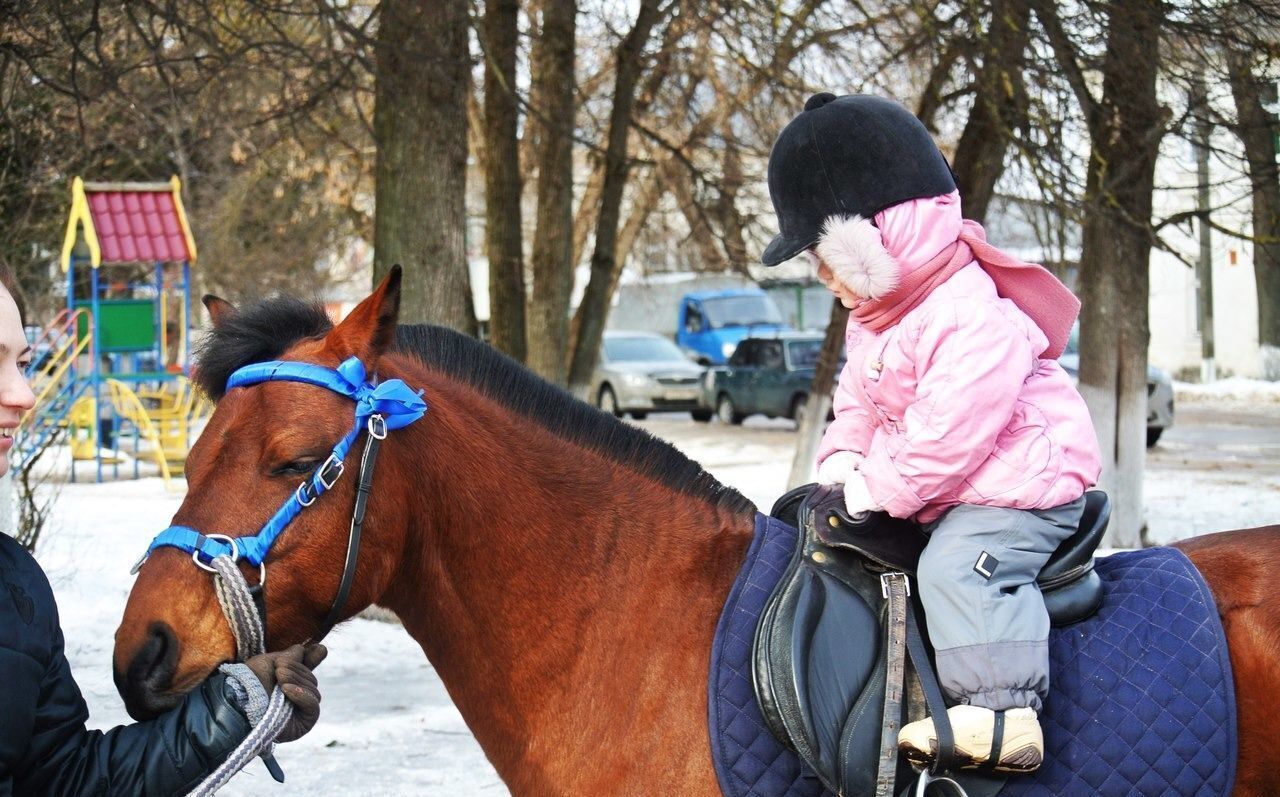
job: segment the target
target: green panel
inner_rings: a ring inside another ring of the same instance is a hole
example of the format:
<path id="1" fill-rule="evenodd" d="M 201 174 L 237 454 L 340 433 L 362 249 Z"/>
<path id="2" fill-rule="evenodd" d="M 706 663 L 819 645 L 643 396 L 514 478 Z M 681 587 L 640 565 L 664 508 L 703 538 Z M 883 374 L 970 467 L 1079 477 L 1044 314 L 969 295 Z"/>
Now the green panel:
<path id="1" fill-rule="evenodd" d="M 157 344 L 157 333 L 155 321 L 155 302 L 147 299 L 127 299 L 123 300 L 103 300 L 99 302 L 99 317 L 97 325 L 98 340 L 97 344 L 99 352 L 126 352 L 154 350 Z M 79 324 L 79 336 L 87 335 L 87 319 L 81 317 Z M 75 309 L 85 308 L 91 310 L 92 302 L 85 300 L 74 302 Z"/>

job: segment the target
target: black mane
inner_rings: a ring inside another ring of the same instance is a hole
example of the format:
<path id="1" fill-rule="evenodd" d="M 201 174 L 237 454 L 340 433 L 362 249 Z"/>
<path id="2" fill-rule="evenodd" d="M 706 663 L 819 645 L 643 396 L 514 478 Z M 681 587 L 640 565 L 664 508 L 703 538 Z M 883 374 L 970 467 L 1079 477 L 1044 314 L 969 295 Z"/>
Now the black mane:
<path id="1" fill-rule="evenodd" d="M 402 325 L 397 328 L 394 350 L 413 356 L 429 366 L 471 385 L 484 395 L 567 440 L 600 453 L 690 496 L 710 498 L 715 506 L 749 513 L 756 508 L 736 490 L 726 487 L 673 446 L 636 427 L 621 422 L 576 398 L 484 343 L 447 328 L 429 325 Z M 282 296 L 245 306 L 211 332 L 198 352 L 194 379 L 215 401 L 223 395 L 227 379 L 236 369 L 251 363 L 275 359 L 300 340 L 324 336 L 333 326 L 321 306 Z"/>

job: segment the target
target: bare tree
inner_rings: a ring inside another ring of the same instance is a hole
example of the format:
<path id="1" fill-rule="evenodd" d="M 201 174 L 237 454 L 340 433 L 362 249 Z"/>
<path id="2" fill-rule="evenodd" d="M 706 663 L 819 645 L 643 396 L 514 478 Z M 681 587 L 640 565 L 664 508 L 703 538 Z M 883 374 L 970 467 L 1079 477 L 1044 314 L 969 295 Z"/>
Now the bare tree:
<path id="1" fill-rule="evenodd" d="M 635 24 L 616 50 L 613 98 L 604 163 L 604 177 L 595 235 L 595 246 L 591 259 L 591 276 L 582 301 L 583 306 L 606 306 L 614 284 L 615 260 L 623 195 L 630 167 L 628 148 L 636 89 L 643 63 L 643 52 L 653 29 L 661 17 L 660 0 L 641 0 Z M 604 313 L 593 313 L 583 317 L 578 328 L 568 375 L 570 389 L 585 397 L 597 359 L 605 322 Z M 675 0 L 668 0 L 668 10 L 675 5 Z"/>
<path id="2" fill-rule="evenodd" d="M 540 31 L 533 58 L 534 92 L 542 103 L 536 108 L 537 117 L 529 126 L 538 128 L 537 218 L 532 254 L 533 283 L 527 320 L 529 332 L 527 349 L 529 366 L 545 378 L 560 385 L 566 384 L 567 370 L 565 344 L 568 337 L 569 302 L 573 282 L 572 243 L 573 190 L 572 155 L 575 108 L 576 0 L 543 0 Z"/>
<path id="3" fill-rule="evenodd" d="M 523 257 L 521 195 L 522 191 L 517 132 L 519 99 L 516 82 L 519 0 L 488 0 L 485 5 L 482 29 L 485 60 L 484 100 L 484 166 L 486 182 L 486 250 L 489 266 L 489 286 L 490 306 L 489 339 L 493 346 L 522 362 L 526 354 L 525 291 Z"/>
<path id="4" fill-rule="evenodd" d="M 477 329 L 465 251 L 465 181 L 467 154 L 467 99 L 470 82 L 467 3 L 463 0 L 436 0 L 427 4 L 411 0 L 382 0 L 376 46 L 374 138 L 377 149 L 374 244 L 375 248 L 374 281 L 378 282 L 395 263 L 405 266 L 401 318 L 407 322 L 429 322 L 449 326 L 474 335 Z"/>
<path id="5" fill-rule="evenodd" d="M 981 222 L 985 217 L 998 180 L 1005 170 L 1007 153 L 1013 137 L 1026 123 L 1027 100 L 1023 72 L 1029 38 L 1030 10 L 1028 0 L 991 0 L 989 34 L 981 39 L 982 63 L 976 68 L 972 106 L 953 158 L 956 178 L 962 197 L 965 217 Z"/>
<path id="6" fill-rule="evenodd" d="M 1280 380 L 1280 173 L 1276 161 L 1276 143 L 1280 141 L 1280 127 L 1274 109 L 1269 111 L 1263 104 L 1262 80 L 1255 70 L 1261 62 L 1255 57 L 1234 47 L 1228 47 L 1226 54 L 1228 76 L 1237 112 L 1235 131 L 1244 146 L 1251 187 L 1254 253 L 1253 262 L 1257 289 L 1259 342 L 1264 350 L 1264 378 Z"/>
<path id="7" fill-rule="evenodd" d="M 1167 117 L 1155 96 L 1160 63 L 1157 53 L 1166 9 L 1160 0 L 1115 0 L 1105 5 L 1105 52 L 1101 62 L 1102 96 L 1095 98 L 1080 60 L 1081 47 L 1070 38 L 1056 4 L 1035 0 L 1035 10 L 1087 121 L 1092 148 L 1088 166 L 1080 270 L 1082 302 L 1080 389 L 1090 410 L 1103 454 L 1102 484 L 1111 494 L 1116 506 L 1109 534 L 1111 545 L 1138 547 L 1142 525 L 1142 480 L 1146 447 L 1149 259 L 1152 240 L 1151 219 L 1155 164 Z"/>

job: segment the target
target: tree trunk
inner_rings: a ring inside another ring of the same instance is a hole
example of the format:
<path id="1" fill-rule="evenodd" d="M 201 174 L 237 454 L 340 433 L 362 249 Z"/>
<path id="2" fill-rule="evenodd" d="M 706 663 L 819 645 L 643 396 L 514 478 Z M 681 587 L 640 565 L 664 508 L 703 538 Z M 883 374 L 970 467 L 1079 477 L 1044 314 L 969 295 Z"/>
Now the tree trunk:
<path id="1" fill-rule="evenodd" d="M 526 357 L 525 292 L 522 249 L 521 184 L 517 134 L 518 119 L 516 85 L 519 0 L 488 0 L 485 5 L 483 28 L 485 59 L 484 108 L 484 131 L 486 191 L 486 249 L 489 265 L 489 287 L 490 303 L 489 340 L 492 345 L 521 362 Z"/>
<path id="2" fill-rule="evenodd" d="M 381 3 L 377 42 L 375 46 L 376 94 L 374 137 L 377 150 L 375 178 L 374 282 L 378 282 L 396 262 L 404 266 L 401 319 L 406 322 L 432 322 L 476 335 L 476 322 L 465 253 L 465 175 L 467 155 L 466 99 L 469 88 L 468 5 L 461 0 L 419 3 L 414 0 L 385 0 Z"/>
<path id="3" fill-rule="evenodd" d="M 1025 125 L 1027 106 L 1023 75 L 1029 33 L 1030 7 L 1026 0 L 993 0 L 989 35 L 985 39 L 982 65 L 977 74 L 974 102 L 956 150 L 954 168 L 965 217 L 981 223 L 985 217 L 998 180 L 1005 169 L 1007 151 L 1016 131 Z"/>
<path id="4" fill-rule="evenodd" d="M 1280 127 L 1274 115 L 1263 109 L 1258 77 L 1252 71 L 1253 59 L 1246 53 L 1229 49 L 1227 57 L 1230 82 L 1237 110 L 1236 132 L 1244 146 L 1252 189 L 1253 260 L 1258 304 L 1258 335 L 1262 353 L 1263 377 L 1272 380 L 1280 379 L 1280 171 L 1276 163 L 1276 143 L 1280 138 Z"/>
<path id="5" fill-rule="evenodd" d="M 826 428 L 842 349 L 845 342 L 845 332 L 848 324 L 849 310 L 838 300 L 832 302 L 831 314 L 808 397 L 804 419 L 798 428 L 797 447 L 788 479 L 787 490 L 809 482 L 814 478 L 815 462 L 822 435 Z"/>
<path id="6" fill-rule="evenodd" d="M 582 307 L 596 309 L 582 314 L 569 374 L 570 390 L 585 396 L 598 358 L 614 277 L 616 244 L 621 215 L 621 204 L 629 170 L 628 143 L 637 84 L 641 73 L 643 50 L 659 17 L 659 0 L 641 0 L 636 22 L 618 47 L 615 62 L 616 77 L 604 165 L 605 172 L 591 264 L 591 276 L 582 300 Z"/>
<path id="7" fill-rule="evenodd" d="M 1103 97 L 1088 113 L 1092 147 L 1088 168 L 1080 270 L 1083 302 L 1079 388 L 1089 407 L 1101 447 L 1103 466 L 1101 485 L 1110 493 L 1115 508 L 1107 537 L 1110 546 L 1139 547 L 1143 522 L 1142 480 L 1146 449 L 1149 259 L 1152 238 L 1150 228 L 1155 163 L 1164 119 L 1156 97 L 1157 59 L 1163 8 L 1160 0 L 1115 0 L 1110 4 L 1106 54 L 1103 67 Z"/>
<path id="8" fill-rule="evenodd" d="M 533 370 L 554 383 L 565 385 L 567 372 L 565 347 L 568 335 L 568 315 L 575 265 L 572 261 L 572 140 L 575 116 L 574 90 L 575 76 L 576 0 L 546 0 L 543 5 L 538 63 L 534 64 L 535 94 L 543 100 L 537 108 L 538 119 L 530 119 L 530 125 L 538 127 L 537 217 L 532 256 L 533 285 L 527 320 L 527 346 L 528 364 Z"/>

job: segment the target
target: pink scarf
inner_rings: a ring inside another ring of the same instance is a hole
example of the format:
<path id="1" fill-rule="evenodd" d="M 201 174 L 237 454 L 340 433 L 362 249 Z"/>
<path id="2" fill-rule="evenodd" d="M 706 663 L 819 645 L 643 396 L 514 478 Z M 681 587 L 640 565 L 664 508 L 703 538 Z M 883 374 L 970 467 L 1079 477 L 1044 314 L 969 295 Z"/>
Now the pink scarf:
<path id="1" fill-rule="evenodd" d="M 976 260 L 995 283 L 998 295 L 1014 302 L 1047 335 L 1049 346 L 1041 357 L 1054 360 L 1062 354 L 1080 308 L 1080 301 L 1054 275 L 1040 265 L 1023 262 L 987 243 L 984 229 L 975 222 L 967 219 L 962 222 L 958 238 L 931 259 L 902 276 L 900 284 L 891 292 L 878 300 L 865 300 L 854 307 L 851 315 L 859 324 L 877 333 L 896 324 L 909 312 L 920 304 L 934 289 L 970 263 Z"/>

